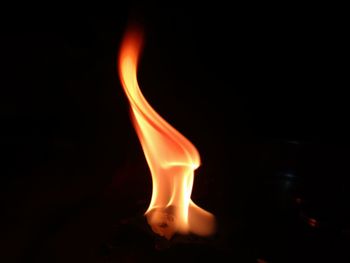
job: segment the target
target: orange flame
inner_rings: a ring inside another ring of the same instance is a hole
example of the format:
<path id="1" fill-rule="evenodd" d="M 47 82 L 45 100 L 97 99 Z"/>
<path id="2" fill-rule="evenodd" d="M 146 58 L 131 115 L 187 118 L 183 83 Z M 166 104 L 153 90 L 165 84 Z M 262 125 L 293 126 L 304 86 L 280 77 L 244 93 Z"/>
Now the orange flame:
<path id="1" fill-rule="evenodd" d="M 214 232 L 215 224 L 213 215 L 197 206 L 190 198 L 192 190 L 194 178 L 194 170 L 198 168 L 200 164 L 200 157 L 198 152 L 194 145 L 162 118 L 150 105 L 141 93 L 137 80 L 137 66 L 143 42 L 142 33 L 139 29 L 129 29 L 123 39 L 120 50 L 119 59 L 119 73 L 122 85 L 129 101 L 131 108 L 131 117 L 151 172 L 153 185 L 151 202 L 145 214 L 150 225 L 155 233 L 170 239 L 175 232 L 183 234 L 192 233 L 203 236 L 209 235 Z"/>

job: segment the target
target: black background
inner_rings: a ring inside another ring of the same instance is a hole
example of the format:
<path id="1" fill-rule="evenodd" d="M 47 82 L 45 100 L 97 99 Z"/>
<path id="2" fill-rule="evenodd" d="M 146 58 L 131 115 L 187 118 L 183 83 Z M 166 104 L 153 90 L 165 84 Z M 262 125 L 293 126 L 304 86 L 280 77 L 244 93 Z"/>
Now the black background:
<path id="1" fill-rule="evenodd" d="M 139 83 L 146 98 L 162 116 L 194 143 L 202 156 L 202 166 L 198 169 L 192 196 L 195 202 L 215 214 L 218 220 L 218 236 L 225 258 L 239 253 L 242 262 L 254 262 L 259 258 L 274 262 L 314 262 L 323 258 L 337 263 L 345 259 L 345 249 L 349 241 L 347 112 L 348 108 L 343 49 L 345 41 L 341 17 L 315 8 L 253 6 L 243 7 L 214 6 L 159 8 L 153 6 L 132 4 L 115 7 L 110 14 L 64 13 L 17 14 L 2 22 L 1 43 L 1 191 L 1 237 L 4 262 L 104 262 L 101 248 L 111 234 L 114 224 L 120 219 L 141 215 L 147 207 L 151 191 L 151 183 L 148 168 L 129 118 L 128 104 L 119 82 L 116 63 L 118 48 L 128 22 L 137 20 L 145 29 L 145 45 L 139 68 Z M 310 217 L 318 220 L 318 228 L 308 225 Z M 133 251 L 131 258 L 131 262 L 139 262 Z"/>

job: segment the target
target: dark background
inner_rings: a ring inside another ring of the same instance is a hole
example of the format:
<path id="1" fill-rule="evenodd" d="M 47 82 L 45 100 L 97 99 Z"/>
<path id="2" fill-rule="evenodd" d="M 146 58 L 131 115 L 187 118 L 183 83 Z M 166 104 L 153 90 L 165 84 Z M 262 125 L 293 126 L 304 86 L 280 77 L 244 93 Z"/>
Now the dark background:
<path id="1" fill-rule="evenodd" d="M 137 20 L 145 28 L 145 46 L 139 69 L 139 83 L 146 98 L 163 117 L 194 143 L 202 156 L 202 166 L 198 169 L 192 197 L 194 201 L 217 216 L 218 228 L 215 251 L 206 255 L 222 259 L 236 258 L 236 262 L 255 262 L 258 258 L 271 262 L 315 262 L 322 259 L 331 262 L 345 262 L 350 230 L 349 222 L 348 135 L 347 123 L 348 97 L 344 90 L 348 85 L 344 82 L 345 40 L 341 17 L 315 8 L 253 6 L 243 7 L 213 6 L 160 8 L 135 4 L 128 4 L 111 9 L 111 14 L 64 13 L 16 14 L 3 21 L 1 35 L 1 112 L 1 252 L 5 262 L 103 262 L 113 252 L 102 249 L 113 233 L 113 227 L 121 220 L 142 215 L 150 200 L 151 180 L 143 154 L 129 118 L 128 104 L 119 82 L 116 63 L 119 44 L 128 22 Z M 124 233 L 123 255 L 114 254 L 116 262 L 139 262 L 138 252 L 147 250 L 149 244 L 138 243 L 138 237 Z"/>

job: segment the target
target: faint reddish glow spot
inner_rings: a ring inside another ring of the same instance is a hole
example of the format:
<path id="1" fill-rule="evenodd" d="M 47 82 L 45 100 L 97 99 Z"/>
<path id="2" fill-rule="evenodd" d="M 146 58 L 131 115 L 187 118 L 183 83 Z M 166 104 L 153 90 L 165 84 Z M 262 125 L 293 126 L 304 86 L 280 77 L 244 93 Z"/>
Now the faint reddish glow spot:
<path id="1" fill-rule="evenodd" d="M 308 220 L 308 224 L 312 227 L 318 227 L 319 224 L 317 220 L 312 218 L 309 218 Z"/>

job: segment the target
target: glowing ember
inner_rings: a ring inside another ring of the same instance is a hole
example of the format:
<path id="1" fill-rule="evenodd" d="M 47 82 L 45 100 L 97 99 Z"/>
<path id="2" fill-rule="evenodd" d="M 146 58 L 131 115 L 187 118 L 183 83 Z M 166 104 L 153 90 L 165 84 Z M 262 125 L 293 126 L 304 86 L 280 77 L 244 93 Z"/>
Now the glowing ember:
<path id="1" fill-rule="evenodd" d="M 196 148 L 181 134 L 169 124 L 151 107 L 142 94 L 138 85 L 137 78 L 137 66 L 142 46 L 143 39 L 140 30 L 134 28 L 128 30 L 122 42 L 119 58 L 119 73 L 122 84 L 130 104 L 132 120 L 151 172 L 153 188 L 151 202 L 145 214 L 148 222 L 154 232 L 169 239 L 177 232 L 183 234 L 192 233 L 203 236 L 209 235 L 213 233 L 215 229 L 215 220 L 213 215 L 197 206 L 191 199 L 191 195 L 194 177 L 194 170 L 198 168 L 200 164 L 200 157 Z"/>
<path id="2" fill-rule="evenodd" d="M 316 228 L 314 227 L 318 227 L 318 221 L 316 219 L 310 218 L 308 219 L 308 223 L 310 226 Z"/>

